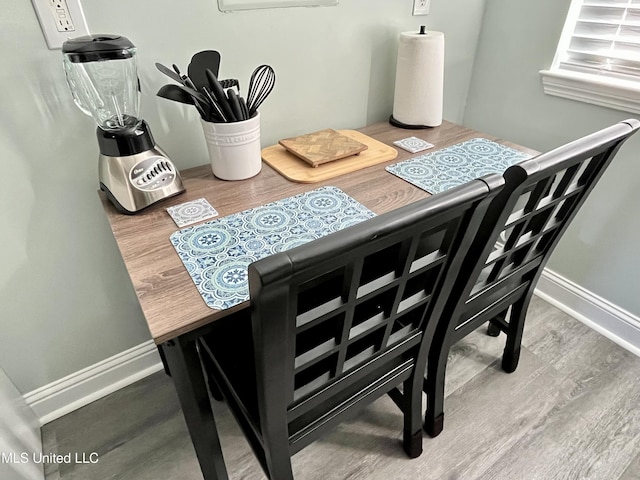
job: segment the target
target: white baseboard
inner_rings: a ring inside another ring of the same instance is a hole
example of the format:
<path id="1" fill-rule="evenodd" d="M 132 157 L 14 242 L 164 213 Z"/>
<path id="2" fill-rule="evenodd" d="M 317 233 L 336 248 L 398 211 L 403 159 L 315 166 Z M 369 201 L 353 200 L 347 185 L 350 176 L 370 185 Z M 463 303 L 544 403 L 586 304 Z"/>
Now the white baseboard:
<path id="1" fill-rule="evenodd" d="M 62 416 L 118 390 L 162 369 L 162 364 L 155 343 L 150 340 L 102 361 L 35 390 L 24 395 L 24 399 L 40 420 L 41 426 Z"/>
<path id="2" fill-rule="evenodd" d="M 539 280 L 535 292 L 539 297 L 580 321 L 634 354 L 640 357 L 640 318 L 559 275 L 549 269 L 545 269 Z"/>
<path id="3" fill-rule="evenodd" d="M 155 345 L 151 340 L 29 393 L 23 396 L 43 425 L 162 369 L 162 364 Z M 640 356 L 640 318 L 620 308 L 608 301 L 590 292 L 550 270 L 545 269 L 536 288 L 536 295 L 592 328 L 634 354 Z"/>

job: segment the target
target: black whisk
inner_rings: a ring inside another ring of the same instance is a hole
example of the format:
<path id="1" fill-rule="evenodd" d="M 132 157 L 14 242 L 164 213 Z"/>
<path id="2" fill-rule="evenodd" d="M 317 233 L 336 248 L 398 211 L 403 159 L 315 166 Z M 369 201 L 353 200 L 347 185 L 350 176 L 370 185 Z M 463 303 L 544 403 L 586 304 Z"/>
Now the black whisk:
<path id="1" fill-rule="evenodd" d="M 254 116 L 258 108 L 272 91 L 275 84 L 275 73 L 272 67 L 268 65 L 261 65 L 255 69 L 251 76 L 248 89 L 247 104 L 250 118 Z"/>

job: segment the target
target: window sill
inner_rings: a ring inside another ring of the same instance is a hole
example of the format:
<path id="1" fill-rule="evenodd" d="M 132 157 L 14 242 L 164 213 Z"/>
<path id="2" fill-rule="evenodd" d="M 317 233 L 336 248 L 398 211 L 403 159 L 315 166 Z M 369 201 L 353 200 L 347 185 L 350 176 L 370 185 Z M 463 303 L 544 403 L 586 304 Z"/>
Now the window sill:
<path id="1" fill-rule="evenodd" d="M 597 76 L 557 70 L 541 70 L 544 92 L 547 94 L 580 101 L 613 109 L 640 114 L 640 83 L 604 78 Z"/>

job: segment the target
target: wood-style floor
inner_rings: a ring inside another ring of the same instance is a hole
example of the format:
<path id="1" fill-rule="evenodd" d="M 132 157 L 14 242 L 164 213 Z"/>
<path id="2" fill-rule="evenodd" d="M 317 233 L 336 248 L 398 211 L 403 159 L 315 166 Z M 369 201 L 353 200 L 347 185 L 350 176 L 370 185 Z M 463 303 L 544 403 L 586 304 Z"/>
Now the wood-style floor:
<path id="1" fill-rule="evenodd" d="M 514 374 L 504 374 L 498 365 L 505 336 L 491 338 L 478 331 L 453 348 L 448 366 L 444 432 L 434 440 L 424 434 L 424 452 L 418 459 L 408 460 L 401 447 L 402 417 L 389 398 L 382 398 L 353 421 L 345 424 L 293 457 L 295 478 L 302 480 L 414 480 L 640 480 L 640 359 L 536 297 L 528 313 L 520 365 Z M 43 429 L 44 452 L 98 455 L 98 463 L 47 465 L 47 480 L 96 480 L 115 479 L 156 480 L 173 479 L 186 480 L 202 478 L 171 381 L 161 372 L 147 378 L 46 425 Z M 224 403 L 215 404 L 215 414 L 230 479 L 261 480 L 265 477 Z"/>

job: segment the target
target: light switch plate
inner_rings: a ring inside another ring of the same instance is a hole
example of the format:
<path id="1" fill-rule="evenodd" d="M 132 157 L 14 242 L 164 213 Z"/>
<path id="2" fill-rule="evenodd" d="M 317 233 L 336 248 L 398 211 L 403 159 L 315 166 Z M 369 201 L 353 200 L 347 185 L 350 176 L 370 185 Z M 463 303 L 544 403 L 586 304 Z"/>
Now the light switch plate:
<path id="1" fill-rule="evenodd" d="M 416 16 L 421 15 L 425 15 L 429 14 L 430 6 L 430 0 L 414 0 L 413 15 Z"/>
<path id="2" fill-rule="evenodd" d="M 82 7 L 79 0 L 31 0 L 39 21 L 49 49 L 61 49 L 64 42 L 70 38 L 87 35 L 89 34 L 88 28 Z"/>

